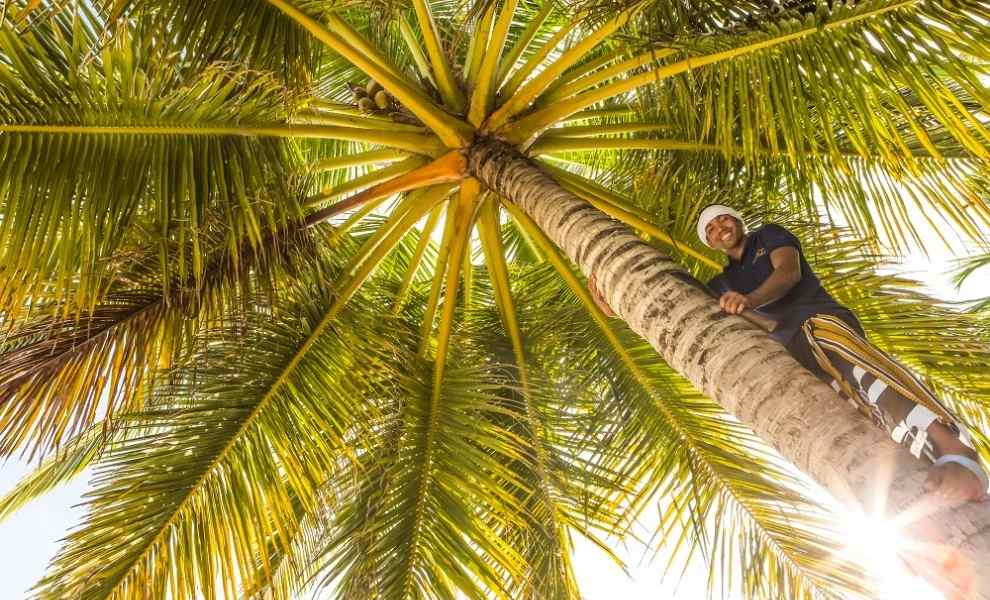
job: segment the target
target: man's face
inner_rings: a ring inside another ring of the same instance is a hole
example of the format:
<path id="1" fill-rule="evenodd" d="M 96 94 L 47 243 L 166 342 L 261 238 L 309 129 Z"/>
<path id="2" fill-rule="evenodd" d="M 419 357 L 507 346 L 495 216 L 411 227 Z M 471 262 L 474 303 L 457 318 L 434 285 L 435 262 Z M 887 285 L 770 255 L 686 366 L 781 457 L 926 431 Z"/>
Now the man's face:
<path id="1" fill-rule="evenodd" d="M 711 247 L 724 252 L 739 245 L 744 235 L 742 225 L 737 219 L 729 215 L 720 215 L 709 222 L 705 227 L 706 240 Z"/>

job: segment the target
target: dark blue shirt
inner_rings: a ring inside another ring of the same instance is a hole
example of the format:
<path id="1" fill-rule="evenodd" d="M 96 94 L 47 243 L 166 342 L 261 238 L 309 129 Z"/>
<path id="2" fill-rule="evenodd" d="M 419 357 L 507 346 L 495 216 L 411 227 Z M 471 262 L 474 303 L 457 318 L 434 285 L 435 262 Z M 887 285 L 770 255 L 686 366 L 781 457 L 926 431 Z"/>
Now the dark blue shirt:
<path id="1" fill-rule="evenodd" d="M 767 224 L 748 234 L 740 261 L 732 259 L 720 274 L 708 282 L 709 287 L 717 296 L 731 290 L 744 294 L 749 294 L 765 282 L 774 270 L 769 254 L 779 247 L 790 246 L 798 250 L 800 257 L 801 280 L 780 299 L 757 308 L 758 312 L 776 320 L 780 323 L 771 337 L 786 345 L 798 331 L 805 320 L 817 314 L 831 314 L 856 321 L 852 313 L 827 293 L 807 262 L 797 238 L 781 226 L 774 224 Z"/>

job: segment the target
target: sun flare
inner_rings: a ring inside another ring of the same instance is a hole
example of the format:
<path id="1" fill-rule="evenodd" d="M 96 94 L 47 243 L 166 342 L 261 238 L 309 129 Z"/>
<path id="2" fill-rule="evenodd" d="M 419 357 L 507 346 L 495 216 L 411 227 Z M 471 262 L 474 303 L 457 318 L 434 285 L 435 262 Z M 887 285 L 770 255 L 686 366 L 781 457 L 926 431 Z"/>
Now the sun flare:
<path id="1" fill-rule="evenodd" d="M 876 513 L 871 514 L 858 510 L 846 510 L 841 515 L 841 529 L 847 541 L 847 555 L 859 561 L 873 578 L 880 595 L 877 600 L 944 600 L 944 596 L 922 578 L 912 573 L 898 557 L 898 552 L 906 547 L 907 541 L 895 519 Z"/>

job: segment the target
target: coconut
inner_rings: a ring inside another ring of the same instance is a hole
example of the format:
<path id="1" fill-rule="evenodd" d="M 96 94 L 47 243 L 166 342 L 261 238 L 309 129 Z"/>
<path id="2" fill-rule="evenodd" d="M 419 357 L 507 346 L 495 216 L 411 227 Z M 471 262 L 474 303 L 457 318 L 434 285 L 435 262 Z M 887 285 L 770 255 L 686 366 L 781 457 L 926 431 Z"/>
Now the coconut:
<path id="1" fill-rule="evenodd" d="M 374 101 L 378 108 L 383 109 L 387 108 L 389 104 L 389 98 L 387 94 L 384 90 L 379 90 L 374 96 Z"/>

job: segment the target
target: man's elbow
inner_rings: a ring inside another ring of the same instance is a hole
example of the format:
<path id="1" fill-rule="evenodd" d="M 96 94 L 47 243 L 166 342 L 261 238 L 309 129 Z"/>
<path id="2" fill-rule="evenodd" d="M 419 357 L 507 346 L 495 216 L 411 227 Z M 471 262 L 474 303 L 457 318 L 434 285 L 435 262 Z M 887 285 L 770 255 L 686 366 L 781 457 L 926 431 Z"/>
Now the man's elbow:
<path id="1" fill-rule="evenodd" d="M 788 288 L 792 288 L 800 282 L 801 278 L 801 273 L 799 265 L 797 268 L 788 269 L 784 272 L 785 278 Z"/>

